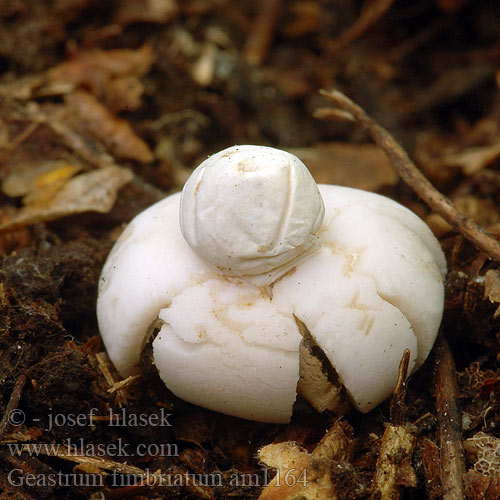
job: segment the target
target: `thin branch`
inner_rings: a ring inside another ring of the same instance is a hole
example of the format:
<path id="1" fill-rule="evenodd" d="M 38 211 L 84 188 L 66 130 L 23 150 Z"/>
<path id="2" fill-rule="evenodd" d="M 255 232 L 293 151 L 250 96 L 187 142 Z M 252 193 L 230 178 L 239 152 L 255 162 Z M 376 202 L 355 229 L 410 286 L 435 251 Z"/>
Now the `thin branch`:
<path id="1" fill-rule="evenodd" d="M 336 51 L 342 49 L 360 37 L 386 13 L 390 8 L 394 1 L 395 0 L 366 0 L 361 11 L 360 15 L 353 25 L 351 26 L 339 36 L 331 42 L 330 49 Z"/>
<path id="2" fill-rule="evenodd" d="M 420 171 L 410 159 L 404 150 L 387 131 L 366 114 L 364 110 L 339 91 L 319 91 L 323 95 L 332 101 L 341 109 L 350 113 L 361 127 L 370 134 L 376 144 L 383 150 L 395 167 L 399 175 L 432 210 L 440 215 L 453 227 L 477 247 L 487 253 L 492 259 L 500 261 L 500 242 L 456 209 L 451 201 L 439 192 Z"/>
<path id="3" fill-rule="evenodd" d="M 247 62 L 252 65 L 259 65 L 263 63 L 267 56 L 271 45 L 279 15 L 282 8 L 282 0 L 261 0 L 259 4 L 257 18 L 252 26 L 249 37 L 244 48 L 244 57 Z"/>
<path id="4" fill-rule="evenodd" d="M 440 335 L 437 342 L 437 364 L 435 380 L 436 388 L 436 403 L 439 422 L 440 436 L 441 478 L 443 500 L 465 500 L 463 484 L 463 475 L 465 467 L 461 428 L 461 416 L 459 412 L 457 403 L 458 393 L 455 365 L 451 351 L 444 337 Z"/>

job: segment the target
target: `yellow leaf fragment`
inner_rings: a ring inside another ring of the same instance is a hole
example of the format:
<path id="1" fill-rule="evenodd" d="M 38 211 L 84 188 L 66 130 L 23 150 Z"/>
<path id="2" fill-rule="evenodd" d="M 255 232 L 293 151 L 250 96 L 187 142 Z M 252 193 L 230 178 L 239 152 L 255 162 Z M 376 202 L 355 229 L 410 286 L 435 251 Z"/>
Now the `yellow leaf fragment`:
<path id="1" fill-rule="evenodd" d="M 16 165 L 12 172 L 2 181 L 2 190 L 6 195 L 11 197 L 30 196 L 34 191 L 47 188 L 52 184 L 58 184 L 62 181 L 65 182 L 80 170 L 80 166 L 75 163 L 69 163 L 64 160 L 48 160 L 36 162 L 24 163 Z"/>
<path id="2" fill-rule="evenodd" d="M 67 164 L 57 169 L 45 173 L 36 178 L 32 191 L 26 194 L 22 201 L 26 205 L 41 205 L 45 204 L 54 197 L 56 193 L 62 189 L 67 183 L 78 171 L 80 167 L 75 165 Z"/>
<path id="3" fill-rule="evenodd" d="M 72 179 L 49 200 L 44 204 L 29 205 L 21 209 L 12 218 L 0 224 L 0 231 L 10 230 L 44 221 L 48 221 L 74 214 L 91 211 L 103 213 L 108 212 L 112 207 L 116 199 L 119 189 L 134 177 L 130 170 L 113 165 L 80 175 Z"/>

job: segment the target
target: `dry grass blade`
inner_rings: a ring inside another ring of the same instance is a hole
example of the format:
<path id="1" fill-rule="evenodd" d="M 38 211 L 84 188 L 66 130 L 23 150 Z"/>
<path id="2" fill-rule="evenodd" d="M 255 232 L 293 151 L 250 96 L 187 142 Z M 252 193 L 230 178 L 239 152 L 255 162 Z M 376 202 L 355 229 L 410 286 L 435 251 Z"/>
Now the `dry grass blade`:
<path id="1" fill-rule="evenodd" d="M 136 375 L 132 375 L 123 380 L 117 382 L 111 387 L 106 391 L 112 394 L 129 387 L 134 384 L 137 380 L 141 378 L 141 377 L 140 373 Z"/>
<path id="2" fill-rule="evenodd" d="M 16 409 L 18 404 L 21 397 L 22 392 L 28 378 L 23 374 L 18 378 L 16 382 L 9 401 L 6 408 L 3 416 L 0 422 L 0 439 L 7 429 L 10 422 L 10 418 L 12 411 Z"/>
<path id="3" fill-rule="evenodd" d="M 364 4 L 360 15 L 353 25 L 345 31 L 338 37 L 334 39 L 331 46 L 332 50 L 339 50 L 345 47 L 357 39 L 381 18 L 386 11 L 390 8 L 394 0 L 367 0 Z"/>

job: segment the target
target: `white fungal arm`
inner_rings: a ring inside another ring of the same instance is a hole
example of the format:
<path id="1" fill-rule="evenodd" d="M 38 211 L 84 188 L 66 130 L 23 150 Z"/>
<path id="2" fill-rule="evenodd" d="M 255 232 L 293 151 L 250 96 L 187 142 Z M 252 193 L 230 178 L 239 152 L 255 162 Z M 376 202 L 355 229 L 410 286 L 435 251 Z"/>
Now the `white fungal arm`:
<path id="1" fill-rule="evenodd" d="M 171 305 L 160 312 L 160 319 L 165 323 L 153 344 L 155 363 L 163 380 L 172 391 L 187 401 L 228 414 L 254 420 L 281 423 L 289 421 L 296 396 L 296 388 L 299 376 L 299 357 L 297 348 L 301 338 L 289 306 L 281 310 L 274 305 L 266 294 L 254 286 L 243 286 L 218 279 L 214 279 L 188 289 L 176 296 Z"/>
<path id="2" fill-rule="evenodd" d="M 194 255 L 182 236 L 178 221 L 180 197 L 179 193 L 163 200 L 138 215 L 128 226 L 122 234 L 109 255 L 101 273 L 97 305 L 97 314 L 100 332 L 111 360 L 122 375 L 126 376 L 133 372 L 140 358 L 141 347 L 150 326 L 158 317 L 160 309 L 169 305 L 174 297 L 188 286 L 210 278 L 216 274 Z"/>
<path id="3" fill-rule="evenodd" d="M 444 298 L 443 278 L 446 268 L 443 254 L 429 228 L 412 212 L 385 197 L 349 188 L 320 185 L 326 209 L 324 227 L 320 234 L 321 251 L 276 283 L 273 288 L 273 300 L 277 305 L 292 304 L 295 314 L 306 326 L 337 372 L 354 405 L 361 411 L 369 411 L 389 396 L 396 385 L 399 364 L 406 347 L 411 351 L 409 373 L 424 361 L 432 348 L 442 317 Z"/>

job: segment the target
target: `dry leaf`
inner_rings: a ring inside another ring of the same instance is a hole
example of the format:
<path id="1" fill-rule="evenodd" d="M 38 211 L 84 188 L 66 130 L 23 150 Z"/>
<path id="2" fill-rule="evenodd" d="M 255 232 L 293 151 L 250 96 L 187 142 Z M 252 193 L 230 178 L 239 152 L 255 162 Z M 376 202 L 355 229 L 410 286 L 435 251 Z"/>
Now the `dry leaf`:
<path id="1" fill-rule="evenodd" d="M 63 63 L 49 70 L 47 74 L 48 85 L 45 91 L 51 93 L 50 88 L 65 88 L 67 93 L 68 87 L 75 89 L 81 87 L 89 88 L 92 93 L 105 102 L 114 111 L 125 109 L 137 109 L 140 104 L 140 97 L 143 92 L 143 86 L 139 78 L 148 72 L 155 58 L 151 45 L 146 44 L 138 49 L 118 49 L 105 51 L 98 49 L 76 52 L 69 61 Z"/>
<path id="2" fill-rule="evenodd" d="M 398 181 L 398 176 L 385 155 L 377 146 L 369 144 L 357 145 L 342 143 L 329 143 L 327 144 L 319 144 L 310 148 L 301 148 L 289 149 L 289 152 L 299 157 L 308 167 L 316 181 L 320 183 L 347 186 L 375 192 L 383 186 L 395 186 Z"/>
<path id="3" fill-rule="evenodd" d="M 467 195 L 463 196 L 455 196 L 451 199 L 460 212 L 470 218 L 479 225 L 486 228 L 496 223 L 500 220 L 500 211 L 498 206 L 494 201 L 489 198 L 479 198 L 476 196 Z"/>
<path id="4" fill-rule="evenodd" d="M 138 49 L 118 49 L 105 51 L 100 49 L 76 52 L 69 61 L 63 63 L 49 70 L 47 76 L 50 82 L 58 82 L 71 83 L 76 87 L 82 85 L 99 88 L 105 79 L 127 76 L 142 76 L 148 71 L 155 59 L 151 45 L 146 44 Z"/>
<path id="5" fill-rule="evenodd" d="M 486 476 L 474 471 L 468 471 L 464 476 L 464 487 L 467 499 L 474 500 L 498 500 L 500 497 L 500 475 L 492 476 Z"/>
<path id="6" fill-rule="evenodd" d="M 492 163 L 500 157 L 500 142 L 491 145 L 466 149 L 457 153 L 450 154 L 443 156 L 440 160 L 441 165 L 448 167 L 459 167 L 466 175 L 470 176 L 478 172 Z"/>
<path id="7" fill-rule="evenodd" d="M 353 450 L 352 430 L 348 424 L 337 421 L 311 453 L 293 442 L 288 442 L 266 445 L 259 452 L 260 461 L 271 467 L 279 469 L 273 479 L 260 495 L 259 500 L 293 500 L 299 498 L 306 500 L 334 500 L 338 498 L 332 479 L 334 465 L 345 463 L 351 459 Z"/>
<path id="8" fill-rule="evenodd" d="M 91 211 L 105 213 L 111 209 L 116 199 L 118 191 L 121 187 L 132 179 L 133 175 L 130 170 L 116 166 L 111 165 L 100 169 L 80 175 L 72 179 L 49 200 L 43 205 L 29 205 L 21 209 L 11 219 L 0 224 L 0 231 L 5 231 L 74 214 Z"/>
<path id="9" fill-rule="evenodd" d="M 77 91 L 66 96 L 67 108 L 67 120 L 74 124 L 75 129 L 82 129 L 104 143 L 116 157 L 134 160 L 144 163 L 151 163 L 154 157 L 148 145 L 136 135 L 129 123 L 113 114 L 106 108 L 90 93 L 83 91 Z"/>
<path id="10" fill-rule="evenodd" d="M 106 87 L 106 92 L 105 101 L 108 107 L 114 112 L 122 110 L 136 110 L 141 106 L 142 100 L 142 95 L 144 91 L 144 87 L 141 81 L 135 77 L 131 76 L 125 76 L 123 77 L 113 79 Z"/>
<path id="11" fill-rule="evenodd" d="M 286 442 L 266 446 L 259 451 L 259 459 L 267 465 L 278 469 L 277 474 L 260 495 L 259 500 L 292 500 L 298 498 L 303 498 L 309 500 L 333 500 L 338 498 L 333 489 L 333 484 L 330 477 L 330 461 L 316 460 L 296 443 Z"/>
<path id="12" fill-rule="evenodd" d="M 11 196 L 18 196 L 24 194 L 23 201 L 24 206 L 29 205 L 33 207 L 37 205 L 42 207 L 48 203 L 67 183 L 81 168 L 79 165 L 62 161 L 50 161 L 48 162 L 37 162 L 27 165 L 32 168 L 22 168 L 9 175 L 5 180 L 2 186 L 5 193 Z M 15 191 L 18 194 L 12 195 Z"/>

